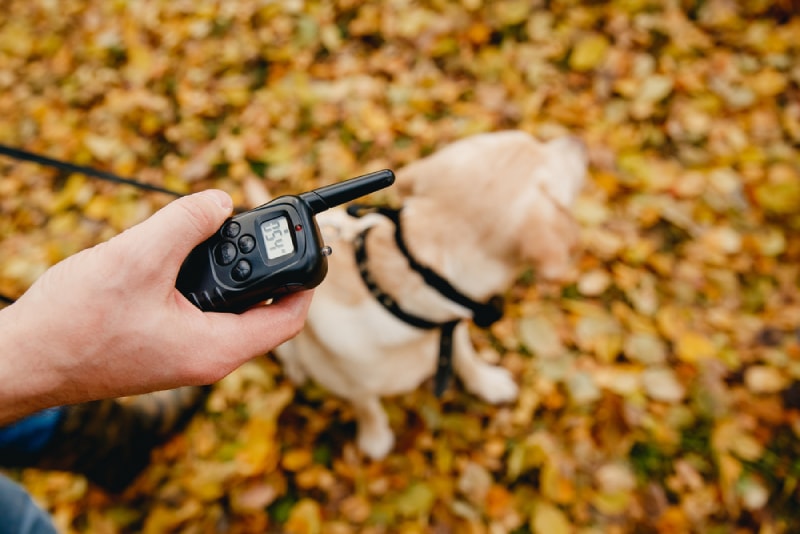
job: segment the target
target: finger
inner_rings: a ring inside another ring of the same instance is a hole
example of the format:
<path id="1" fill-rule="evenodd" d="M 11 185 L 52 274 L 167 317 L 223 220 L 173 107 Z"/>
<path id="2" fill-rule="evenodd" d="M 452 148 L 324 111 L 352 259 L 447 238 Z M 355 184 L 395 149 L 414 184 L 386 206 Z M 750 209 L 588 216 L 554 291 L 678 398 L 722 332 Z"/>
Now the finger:
<path id="1" fill-rule="evenodd" d="M 289 295 L 270 305 L 258 306 L 238 315 L 230 314 L 213 314 L 218 337 L 228 340 L 227 347 L 231 354 L 238 355 L 241 364 L 255 356 L 267 353 L 285 341 L 298 334 L 304 325 L 312 299 L 313 291 L 304 291 Z"/>
<path id="2" fill-rule="evenodd" d="M 128 257 L 139 257 L 157 265 L 166 272 L 176 271 L 194 247 L 216 232 L 231 213 L 233 205 L 231 197 L 223 191 L 212 189 L 179 198 L 162 208 L 148 219 L 125 232 L 122 236 L 130 251 L 136 253 Z"/>

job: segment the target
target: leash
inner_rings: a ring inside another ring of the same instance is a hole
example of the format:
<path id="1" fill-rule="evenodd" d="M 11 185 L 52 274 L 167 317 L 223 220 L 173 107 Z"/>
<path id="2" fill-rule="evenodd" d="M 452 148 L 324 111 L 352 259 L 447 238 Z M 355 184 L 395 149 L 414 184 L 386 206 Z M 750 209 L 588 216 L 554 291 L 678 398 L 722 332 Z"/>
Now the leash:
<path id="1" fill-rule="evenodd" d="M 368 290 L 383 307 L 397 318 L 411 326 L 425 330 L 440 329 L 439 353 L 434 381 L 434 392 L 438 398 L 447 390 L 453 374 L 452 355 L 453 343 L 452 339 L 454 330 L 461 319 L 439 322 L 432 321 L 407 312 L 400 307 L 395 299 L 381 290 L 369 272 L 367 264 L 366 237 L 371 227 L 367 227 L 354 239 L 355 258 L 360 275 Z M 368 213 L 378 213 L 390 219 L 395 227 L 395 241 L 401 253 L 405 256 L 410 268 L 422 276 L 426 284 L 440 293 L 443 297 L 472 311 L 474 324 L 485 329 L 503 316 L 503 297 L 498 295 L 492 297 L 485 303 L 478 302 L 460 292 L 445 279 L 429 267 L 423 265 L 412 256 L 405 242 L 400 221 L 400 210 L 386 207 L 376 207 L 356 204 L 347 207 L 347 213 L 354 217 L 360 217 Z"/>
<path id="2" fill-rule="evenodd" d="M 138 181 L 133 179 L 121 177 L 113 173 L 86 166 L 78 165 L 51 158 L 21 149 L 0 144 L 0 153 L 14 159 L 36 163 L 45 166 L 57 169 L 64 172 L 81 174 L 113 183 L 131 185 L 140 189 L 168 194 L 177 197 L 183 196 L 182 194 L 168 189 Z"/>
<path id="3" fill-rule="evenodd" d="M 129 178 L 122 177 L 113 173 L 100 170 L 95 168 L 71 163 L 55 159 L 18 148 L 13 147 L 0 143 L 0 154 L 13 159 L 35 163 L 46 167 L 50 167 L 66 173 L 77 173 L 112 183 L 130 185 L 142 190 L 162 193 L 176 197 L 180 197 L 184 195 L 175 191 Z M 17 300 L 0 293 L 0 303 L 7 305 L 13 304 Z"/>

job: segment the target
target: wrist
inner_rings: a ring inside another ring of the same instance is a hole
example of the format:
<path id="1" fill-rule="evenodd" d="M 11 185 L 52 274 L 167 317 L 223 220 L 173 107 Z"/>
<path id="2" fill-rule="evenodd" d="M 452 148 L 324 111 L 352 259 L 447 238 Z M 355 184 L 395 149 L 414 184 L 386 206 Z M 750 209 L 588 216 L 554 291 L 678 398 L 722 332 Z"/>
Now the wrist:
<path id="1" fill-rule="evenodd" d="M 39 331 L 35 323 L 25 317 L 24 310 L 18 303 L 0 310 L 0 425 L 13 421 L 45 408 L 61 404 L 60 400 L 55 393 L 61 390 L 58 378 L 53 368 L 47 366 L 47 348 L 40 338 L 45 334 Z"/>

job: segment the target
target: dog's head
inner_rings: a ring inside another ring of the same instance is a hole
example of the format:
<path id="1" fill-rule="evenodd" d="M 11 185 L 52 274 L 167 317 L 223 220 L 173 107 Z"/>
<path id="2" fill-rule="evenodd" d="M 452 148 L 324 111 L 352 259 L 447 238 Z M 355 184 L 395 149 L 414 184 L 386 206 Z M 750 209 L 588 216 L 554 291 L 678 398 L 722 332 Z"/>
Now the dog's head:
<path id="1" fill-rule="evenodd" d="M 397 173 L 396 189 L 407 200 L 415 200 L 417 210 L 437 214 L 437 220 L 460 226 L 479 238 L 479 242 L 494 254 L 509 261 L 533 263 L 542 277 L 550 279 L 562 279 L 571 268 L 573 253 L 578 241 L 578 228 L 569 210 L 585 181 L 588 160 L 584 144 L 575 137 L 562 137 L 543 143 L 522 131 L 506 131 L 473 136 L 454 143 L 431 155 L 405 167 Z"/>

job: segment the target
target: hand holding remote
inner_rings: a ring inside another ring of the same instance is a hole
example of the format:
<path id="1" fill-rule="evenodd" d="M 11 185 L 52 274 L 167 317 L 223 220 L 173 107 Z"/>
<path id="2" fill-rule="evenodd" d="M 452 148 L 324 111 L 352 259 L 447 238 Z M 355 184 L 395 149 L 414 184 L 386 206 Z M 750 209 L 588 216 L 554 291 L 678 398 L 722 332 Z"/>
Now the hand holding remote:
<path id="1" fill-rule="evenodd" d="M 215 232 L 230 215 L 233 203 L 227 193 L 210 190 L 175 200 L 143 222 L 108 241 L 70 257 L 46 271 L 16 303 L 0 311 L 0 422 L 7 422 L 46 407 L 147 392 L 162 389 L 215 382 L 254 356 L 264 354 L 302 329 L 312 294 L 306 291 L 291 295 L 270 306 L 256 306 L 241 314 L 205 313 L 187 301 L 174 285 L 181 265 L 192 249 Z"/>

